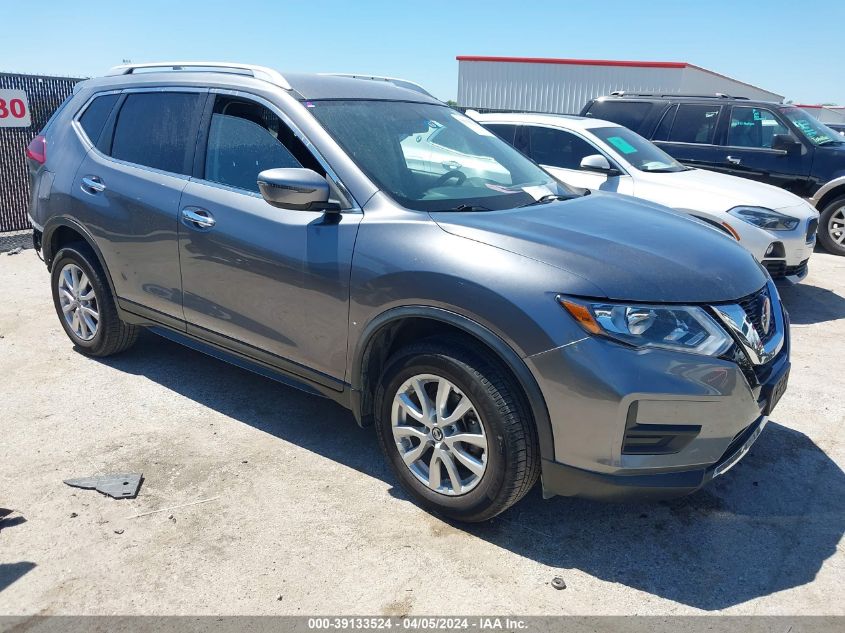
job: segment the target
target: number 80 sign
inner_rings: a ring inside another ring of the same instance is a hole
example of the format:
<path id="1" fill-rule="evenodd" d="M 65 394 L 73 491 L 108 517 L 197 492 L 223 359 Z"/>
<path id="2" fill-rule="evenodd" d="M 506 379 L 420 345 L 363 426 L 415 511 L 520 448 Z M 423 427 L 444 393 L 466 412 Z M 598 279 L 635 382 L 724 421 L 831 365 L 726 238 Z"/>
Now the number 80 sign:
<path id="1" fill-rule="evenodd" d="M 21 90 L 6 90 L 0 89 L 0 128 L 7 127 L 29 127 L 31 124 L 31 118 L 27 95 L 25 91 Z"/>

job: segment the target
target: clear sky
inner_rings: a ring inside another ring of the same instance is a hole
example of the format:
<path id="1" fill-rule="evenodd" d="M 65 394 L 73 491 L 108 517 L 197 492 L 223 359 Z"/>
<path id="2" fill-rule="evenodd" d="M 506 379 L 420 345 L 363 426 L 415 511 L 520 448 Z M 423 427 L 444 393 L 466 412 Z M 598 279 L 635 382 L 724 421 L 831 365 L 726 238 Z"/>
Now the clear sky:
<path id="1" fill-rule="evenodd" d="M 784 95 L 797 103 L 845 102 L 845 0 L 777 0 L 645 1 L 591 0 L 544 2 L 529 0 L 446 1 L 318 0 L 280 1 L 240 0 L 162 0 L 130 1 L 42 0 L 38 2 L 0 2 L 0 70 L 74 76 L 95 76 L 126 59 L 134 61 L 193 59 L 239 61 L 262 64 L 289 71 L 353 72 L 402 77 L 419 82 L 442 100 L 457 96 L 457 55 L 484 55 L 673 61 L 693 63 Z"/>

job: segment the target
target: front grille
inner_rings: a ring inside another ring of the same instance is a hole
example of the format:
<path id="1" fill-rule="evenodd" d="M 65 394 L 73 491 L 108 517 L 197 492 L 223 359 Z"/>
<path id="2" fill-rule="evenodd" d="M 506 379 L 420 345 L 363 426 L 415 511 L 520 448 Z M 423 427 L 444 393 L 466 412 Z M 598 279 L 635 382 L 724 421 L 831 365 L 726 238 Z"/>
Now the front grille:
<path id="1" fill-rule="evenodd" d="M 776 331 L 773 312 L 776 308 L 769 295 L 768 287 L 764 287 L 763 289 L 756 293 L 738 301 L 755 330 L 763 343 L 768 342 L 774 335 Z M 764 307 L 767 299 L 769 304 L 770 312 L 769 327 L 768 332 L 764 332 L 762 324 L 762 319 Z"/>
<path id="2" fill-rule="evenodd" d="M 808 222 L 806 236 L 806 243 L 810 244 L 815 241 L 819 221 L 815 217 Z"/>
<path id="3" fill-rule="evenodd" d="M 775 279 L 781 278 L 785 276 L 787 267 L 785 260 L 763 260 L 762 264 L 766 269 L 771 277 Z"/>
<path id="4" fill-rule="evenodd" d="M 795 266 L 787 266 L 785 270 L 785 276 L 801 275 L 805 274 L 807 270 L 808 266 L 808 259 L 803 261 L 799 264 Z"/>

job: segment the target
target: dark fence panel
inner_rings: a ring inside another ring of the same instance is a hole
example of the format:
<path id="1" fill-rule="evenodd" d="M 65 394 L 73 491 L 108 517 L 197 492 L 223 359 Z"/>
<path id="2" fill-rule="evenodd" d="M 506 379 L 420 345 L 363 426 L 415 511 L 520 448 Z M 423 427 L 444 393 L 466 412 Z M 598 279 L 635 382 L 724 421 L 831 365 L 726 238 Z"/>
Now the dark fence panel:
<path id="1" fill-rule="evenodd" d="M 29 228 L 27 213 L 29 201 L 29 186 L 27 169 L 25 161 L 25 150 L 30 141 L 35 137 L 61 103 L 72 93 L 73 85 L 82 79 L 0 73 L 0 89 L 14 89 L 26 91 L 29 103 L 32 121 L 31 126 L 26 128 L 0 127 L 0 232 L 5 232 Z"/>

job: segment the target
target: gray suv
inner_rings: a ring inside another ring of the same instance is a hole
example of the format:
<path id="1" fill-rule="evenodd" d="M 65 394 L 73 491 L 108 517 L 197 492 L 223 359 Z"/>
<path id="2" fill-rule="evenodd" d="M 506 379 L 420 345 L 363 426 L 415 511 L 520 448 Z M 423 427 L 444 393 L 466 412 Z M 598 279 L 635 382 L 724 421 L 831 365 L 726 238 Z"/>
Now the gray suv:
<path id="1" fill-rule="evenodd" d="M 36 243 L 47 263 L 58 320 L 78 350 L 93 357 L 115 354 L 133 345 L 141 327 L 288 384 L 334 399 L 350 409 L 361 426 L 373 425 L 396 476 L 420 505 L 461 521 L 484 521 L 516 503 L 541 477 L 544 494 L 616 499 L 671 497 L 691 492 L 735 465 L 757 438 L 786 386 L 789 367 L 788 318 L 770 278 L 744 249 L 718 231 L 653 204 L 613 194 L 572 192 L 479 124 L 418 90 L 371 78 L 280 74 L 267 68 L 233 64 L 177 64 L 119 66 L 105 77 L 82 82 L 27 150 L 33 180 L 31 214 Z M 471 162 L 471 169 L 454 157 L 446 167 L 423 148 L 432 131 Z"/>

